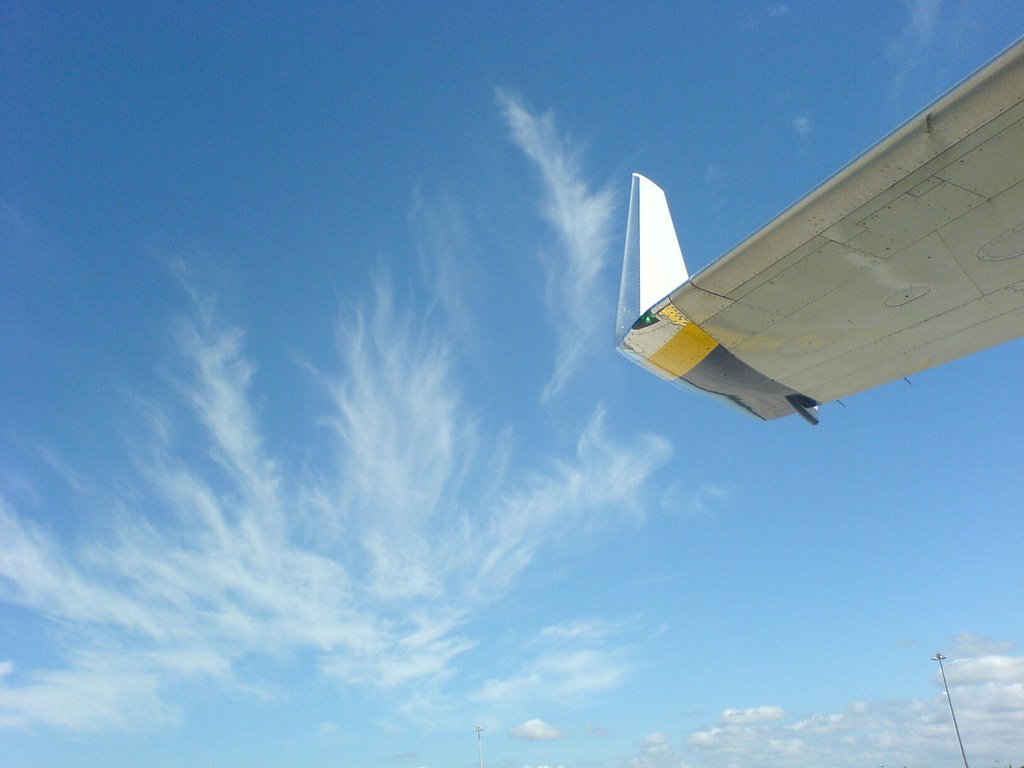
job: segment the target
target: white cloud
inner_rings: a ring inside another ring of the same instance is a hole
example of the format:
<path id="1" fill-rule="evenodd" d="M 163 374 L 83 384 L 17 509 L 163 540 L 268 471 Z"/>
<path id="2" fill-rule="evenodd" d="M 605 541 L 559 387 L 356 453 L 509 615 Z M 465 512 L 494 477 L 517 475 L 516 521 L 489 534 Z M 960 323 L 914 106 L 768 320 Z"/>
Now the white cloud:
<path id="1" fill-rule="evenodd" d="M 1011 684 L 1024 681 L 1024 658 L 1001 655 L 987 655 L 978 657 L 966 659 L 946 665 L 947 673 L 947 681 L 952 685 L 957 685 L 961 686 L 993 683 L 998 684 Z"/>
<path id="2" fill-rule="evenodd" d="M 933 42 L 936 32 L 938 18 L 942 8 L 942 0 L 903 0 L 903 5 L 906 12 L 906 22 L 897 35 L 889 40 L 887 52 L 891 59 L 905 59 L 919 53 Z"/>
<path id="3" fill-rule="evenodd" d="M 949 654 L 955 658 L 963 658 L 993 654 L 1006 654 L 1013 648 L 1009 642 L 997 642 L 988 637 L 972 633 L 964 632 L 954 638 L 952 650 Z"/>
<path id="4" fill-rule="evenodd" d="M 590 308 L 598 295 L 599 279 L 610 244 L 611 216 L 614 208 L 612 191 L 608 188 L 595 189 L 583 179 L 578 154 L 556 129 L 553 116 L 549 113 L 539 116 L 531 113 L 517 96 L 499 90 L 498 99 L 515 142 L 540 171 L 545 190 L 544 216 L 560 238 L 562 246 L 554 258 L 545 258 L 543 262 L 547 270 L 547 302 L 558 343 L 554 372 L 544 388 L 542 398 L 546 400 L 559 392 L 580 364 L 595 341 L 603 337 L 601 324 L 594 324 Z"/>
<path id="5" fill-rule="evenodd" d="M 920 44 L 927 44 L 933 38 L 938 15 L 942 4 L 942 0 L 903 0 L 908 12 L 907 34 Z"/>
<path id="6" fill-rule="evenodd" d="M 422 314 L 425 320 L 441 315 L 448 326 L 459 329 L 460 346 L 476 348 L 481 342 L 476 336 L 478 326 L 467 295 L 471 293 L 466 286 L 478 284 L 481 266 L 476 256 L 482 246 L 476 241 L 475 233 L 459 200 L 449 193 L 441 192 L 428 198 L 418 192 L 414 196 L 407 220 L 414 237 L 418 267 L 427 288 L 427 301 Z"/>
<path id="7" fill-rule="evenodd" d="M 747 724 L 781 719 L 786 714 L 781 707 L 763 705 L 755 708 L 739 709 L 728 708 L 721 713 L 720 722 L 727 724 Z"/>
<path id="8" fill-rule="evenodd" d="M 475 700 L 507 706 L 518 706 L 538 699 L 571 702 L 598 692 L 615 688 L 622 684 L 633 667 L 632 649 L 629 645 L 611 644 L 610 639 L 615 633 L 625 631 L 625 626 L 593 621 L 580 621 L 544 628 L 524 646 L 530 653 L 511 674 L 486 680 L 475 696 Z"/>
<path id="9" fill-rule="evenodd" d="M 707 188 L 707 193 L 716 215 L 720 214 L 725 205 L 727 192 L 729 187 L 729 180 L 727 172 L 720 166 L 715 164 L 709 164 L 705 167 L 703 178 L 705 184 Z"/>
<path id="10" fill-rule="evenodd" d="M 679 765 L 679 761 L 667 735 L 660 732 L 652 732 L 641 739 L 634 745 L 638 753 L 629 762 L 630 768 L 660 768 Z"/>
<path id="11" fill-rule="evenodd" d="M 620 625 L 604 620 L 578 620 L 542 628 L 541 636 L 548 638 L 569 639 L 598 639 L 606 636 L 621 629 Z"/>
<path id="12" fill-rule="evenodd" d="M 797 768 L 827 765 L 843 768 L 866 764 L 937 764 L 957 753 L 957 746 L 947 705 L 936 668 L 935 680 L 936 694 L 930 700 L 910 700 L 875 703 L 853 702 L 842 711 L 799 717 L 785 712 L 781 707 L 763 706 L 751 709 L 726 709 L 715 725 L 689 733 L 685 743 L 708 764 L 749 764 L 777 760 Z M 947 664 L 947 675 L 959 725 L 973 763 L 987 764 L 1016 753 L 1021 748 L 1020 734 L 1024 732 L 1024 660 L 1019 656 L 988 654 L 975 657 L 954 659 Z"/>
<path id="13" fill-rule="evenodd" d="M 565 737 L 565 733 L 540 719 L 535 718 L 525 722 L 511 730 L 511 735 L 516 738 L 527 740 L 557 740 Z"/>
<path id="14" fill-rule="evenodd" d="M 667 509 L 686 509 L 685 505 L 681 507 L 677 500 L 681 497 L 688 497 L 689 502 L 688 507 L 689 514 L 700 516 L 713 515 L 723 506 L 731 502 L 733 494 L 730 490 L 721 486 L 709 483 L 705 483 L 694 489 L 690 485 L 684 489 L 681 485 L 673 484 L 670 490 L 665 494 L 663 504 Z"/>
<path id="15" fill-rule="evenodd" d="M 621 684 L 632 666 L 623 650 L 583 649 L 574 651 L 562 651 L 545 654 L 524 664 L 517 673 L 507 677 L 487 680 L 475 698 L 481 701 L 507 704 L 520 703 L 540 697 L 547 700 L 570 701 L 586 695 L 614 688 Z"/>
<path id="16" fill-rule="evenodd" d="M 317 727 L 317 735 L 322 738 L 330 739 L 334 738 L 342 731 L 337 723 L 330 721 L 321 721 Z"/>
<path id="17" fill-rule="evenodd" d="M 742 19 L 741 27 L 746 31 L 754 30 L 768 24 L 779 23 L 775 20 L 781 19 L 789 15 L 791 11 L 790 5 L 784 3 L 777 3 L 760 7 L 756 11 L 745 16 Z"/>
<path id="18" fill-rule="evenodd" d="M 655 732 L 643 737 L 638 743 L 639 747 L 661 753 L 665 752 L 668 747 L 668 737 L 661 733 Z"/>
<path id="19" fill-rule="evenodd" d="M 355 311 L 338 328 L 339 374 L 317 374 L 330 398 L 334 447 L 321 472 L 287 472 L 271 450 L 253 406 L 259 370 L 245 354 L 243 331 L 218 324 L 210 302 L 197 297 L 192 318 L 182 322 L 177 337 L 188 372 L 176 383 L 187 411 L 174 402 L 146 401 L 145 421 L 153 432 L 134 441 L 128 469 L 109 492 L 117 511 L 108 527 L 67 546 L 42 527 L 27 521 L 0 496 L 0 599 L 61 623 L 65 664 L 23 671 L 15 655 L 0 668 L 0 725 L 21 726 L 39 722 L 78 730 L 170 721 L 178 716 L 168 690 L 192 682 L 249 690 L 275 684 L 252 658 L 308 655 L 324 677 L 341 685 L 367 686 L 422 702 L 451 676 L 453 661 L 479 641 L 464 632 L 472 612 L 500 596 L 542 548 L 598 518 L 630 508 L 643 481 L 668 457 L 668 443 L 653 436 L 622 444 L 608 436 L 600 409 L 581 432 L 573 454 L 511 474 L 479 438 L 476 418 L 462 400 L 450 350 L 393 305 L 390 291 L 379 286 L 373 305 L 389 322 Z M 537 660 L 529 673 L 554 679 L 553 696 L 616 685 L 625 668 L 614 652 L 585 650 Z"/>
<path id="20" fill-rule="evenodd" d="M 921 69 L 930 60 L 939 27 L 939 19 L 942 9 L 942 0 L 904 0 L 903 4 L 906 11 L 906 23 L 896 35 L 888 40 L 886 47 L 886 54 L 896 67 L 896 72 L 889 85 L 889 97 L 893 102 L 901 98 L 905 85 L 913 73 Z"/>
<path id="21" fill-rule="evenodd" d="M 802 138 L 804 138 L 812 132 L 813 126 L 812 122 L 808 116 L 798 116 L 793 121 L 793 125 L 798 134 Z"/>
<path id="22" fill-rule="evenodd" d="M 39 723 L 46 725 L 79 730 L 122 729 L 133 727 L 140 722 L 154 725 L 177 721 L 178 715 L 176 708 L 166 703 L 160 695 L 161 675 L 142 659 L 133 659 L 120 654 L 98 651 L 78 652 L 70 668 L 54 670 L 33 670 L 16 679 L 13 665 L 9 665 L 9 673 L 0 677 L 0 727 L 25 727 Z"/>

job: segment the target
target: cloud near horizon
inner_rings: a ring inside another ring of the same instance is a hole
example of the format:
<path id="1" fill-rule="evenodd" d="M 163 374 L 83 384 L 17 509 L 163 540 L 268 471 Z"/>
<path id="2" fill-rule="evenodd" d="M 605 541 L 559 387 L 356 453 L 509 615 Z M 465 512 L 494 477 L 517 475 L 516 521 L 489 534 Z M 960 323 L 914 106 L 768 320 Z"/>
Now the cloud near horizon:
<path id="1" fill-rule="evenodd" d="M 759 760 L 779 760 L 795 766 L 829 765 L 852 768 L 868 759 L 887 764 L 939 763 L 956 752 L 955 734 L 936 670 L 936 693 L 931 699 L 878 702 L 855 701 L 839 712 L 799 716 L 775 706 L 724 710 L 716 725 L 688 733 L 685 744 L 694 752 L 713 762 L 724 761 L 743 763 Z M 1024 729 L 1024 658 L 1008 654 L 1009 648 L 1002 644 L 1003 653 L 992 653 L 972 635 L 962 635 L 957 644 L 964 656 L 946 664 L 947 675 L 961 731 L 973 745 L 972 760 L 985 762 L 1013 756 L 1021 747 L 1019 736 Z M 970 655 L 972 645 L 979 655 Z"/>
<path id="2" fill-rule="evenodd" d="M 786 715 L 781 707 L 763 705 L 755 708 L 740 709 L 728 708 L 721 713 L 720 722 L 728 724 L 746 724 L 781 719 Z"/>
<path id="3" fill-rule="evenodd" d="M 533 718 L 513 728 L 510 732 L 513 737 L 525 740 L 536 741 L 542 741 L 557 740 L 565 738 L 566 734 L 562 731 L 538 718 Z"/>

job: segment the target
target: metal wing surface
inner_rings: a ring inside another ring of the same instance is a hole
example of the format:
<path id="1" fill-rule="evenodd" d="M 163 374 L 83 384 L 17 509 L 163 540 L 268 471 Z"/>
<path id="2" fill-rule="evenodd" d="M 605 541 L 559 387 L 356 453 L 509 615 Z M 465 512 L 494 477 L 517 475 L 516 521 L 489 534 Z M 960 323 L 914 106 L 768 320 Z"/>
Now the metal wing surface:
<path id="1" fill-rule="evenodd" d="M 827 402 L 1024 335 L 1024 42 L 1020 42 L 727 254 L 670 293 L 670 303 L 741 361 L 770 379 L 820 402 Z"/>

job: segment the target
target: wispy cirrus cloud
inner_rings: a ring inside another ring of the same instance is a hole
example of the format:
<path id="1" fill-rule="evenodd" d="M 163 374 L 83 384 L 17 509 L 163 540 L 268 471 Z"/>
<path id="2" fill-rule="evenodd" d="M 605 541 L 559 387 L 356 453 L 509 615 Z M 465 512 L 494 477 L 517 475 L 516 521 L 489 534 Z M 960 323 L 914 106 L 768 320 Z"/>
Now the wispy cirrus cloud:
<path id="1" fill-rule="evenodd" d="M 614 198 L 609 187 L 595 187 L 584 178 L 579 152 L 557 131 L 552 113 L 538 115 L 530 111 L 519 97 L 507 91 L 498 90 L 498 99 L 513 140 L 540 172 L 544 190 L 543 215 L 559 237 L 561 248 L 542 261 L 547 271 L 546 299 L 558 340 L 554 370 L 542 392 L 542 399 L 547 400 L 559 392 L 582 362 L 596 338 L 603 338 L 602 327 L 595 325 L 589 307 L 598 295 L 599 279 L 610 243 Z"/>
<path id="2" fill-rule="evenodd" d="M 600 409 L 582 429 L 573 453 L 509 470 L 503 447 L 481 441 L 477 418 L 460 395 L 452 350 L 394 301 L 393 293 L 381 283 L 369 311 L 353 312 L 338 326 L 338 371 L 318 371 L 334 443 L 320 473 L 289 471 L 260 426 L 257 365 L 246 355 L 244 331 L 218 321 L 213 303 L 195 292 L 192 310 L 176 332 L 183 368 L 177 386 L 181 402 L 144 400 L 147 434 L 136 440 L 123 474 L 109 492 L 118 511 L 111 525 L 68 545 L 0 499 L 0 598 L 61 625 L 63 663 L 47 668 L 22 667 L 15 655 L 0 660 L 0 725 L 18 727 L 39 723 L 72 729 L 120 727 L 175 719 L 179 706 L 170 689 L 202 681 L 240 690 L 275 686 L 274 676 L 243 660 L 298 657 L 310 659 L 326 681 L 416 697 L 418 685 L 433 691 L 453 674 L 452 661 L 480 641 L 465 629 L 475 610 L 500 597 L 539 553 L 568 528 L 628 506 L 644 480 L 668 457 L 668 444 L 653 436 L 622 443 L 608 435 Z M 609 656 L 577 654 L 541 661 L 534 671 L 555 674 L 555 694 L 566 695 L 595 682 L 606 687 L 622 677 Z"/>
<path id="3" fill-rule="evenodd" d="M 509 675 L 486 680 L 473 697 L 478 701 L 504 706 L 516 706 L 536 699 L 571 702 L 598 692 L 616 688 L 634 668 L 634 650 L 628 642 L 616 637 L 628 631 L 628 624 L 615 625 L 601 621 L 581 621 L 544 628 L 530 641 L 526 643 L 517 669 Z"/>
<path id="4" fill-rule="evenodd" d="M 698 516 L 710 515 L 721 509 L 722 505 L 727 505 L 732 501 L 733 495 L 729 489 L 710 483 L 704 483 L 697 488 L 689 491 L 689 513 Z"/>
<path id="5" fill-rule="evenodd" d="M 904 32 L 905 37 L 917 45 L 921 46 L 929 44 L 934 36 L 939 14 L 942 4 L 942 0 L 903 0 L 908 16 L 906 28 Z"/>
<path id="6" fill-rule="evenodd" d="M 720 166 L 715 164 L 708 164 L 705 168 L 703 176 L 706 191 L 711 203 L 716 219 L 720 217 L 725 206 L 730 185 L 728 173 Z"/>
<path id="7" fill-rule="evenodd" d="M 810 118 L 805 115 L 800 115 L 793 119 L 793 126 L 800 138 L 805 138 L 810 135 L 813 129 L 813 124 Z"/>
<path id="8" fill-rule="evenodd" d="M 0 663 L 0 728 L 22 728 L 39 723 L 72 729 L 127 728 L 142 720 L 153 725 L 178 720 L 178 709 L 160 696 L 161 676 L 148 665 L 123 656 L 99 651 L 82 651 L 76 653 L 68 668 L 36 670 L 21 673 L 10 661 Z"/>
<path id="9" fill-rule="evenodd" d="M 624 649 L 587 649 L 563 650 L 541 655 L 523 664 L 519 671 L 507 677 L 488 679 L 474 698 L 479 701 L 504 704 L 520 704 L 526 700 L 538 697 L 564 702 L 577 699 L 581 696 L 615 688 L 622 682 L 632 666 Z"/>
<path id="10" fill-rule="evenodd" d="M 791 9 L 789 5 L 785 3 L 774 3 L 763 6 L 744 16 L 741 22 L 741 29 L 748 32 L 753 30 L 757 30 L 769 24 L 777 24 L 781 20 L 790 15 Z"/>
<path id="11" fill-rule="evenodd" d="M 429 299 L 423 313 L 425 317 L 444 316 L 448 325 L 459 328 L 463 344 L 474 346 L 480 342 L 471 335 L 475 326 L 467 302 L 468 286 L 479 281 L 478 262 L 474 256 L 480 248 L 475 232 L 460 200 L 449 192 L 442 192 L 427 196 L 418 190 L 414 195 L 407 217 L 408 223 L 414 237 L 418 267 L 422 278 L 429 287 Z"/>
<path id="12" fill-rule="evenodd" d="M 459 353 L 444 328 L 465 325 L 464 269 L 475 238 L 455 199 L 442 196 L 439 202 L 417 197 L 409 217 L 425 284 L 418 304 L 399 301 L 389 281 L 378 281 L 369 300 L 338 317 L 336 362 L 307 364 L 311 395 L 323 402 L 317 456 L 296 458 L 272 440 L 261 421 L 276 406 L 260 388 L 260 367 L 247 349 L 246 332 L 220 319 L 215 302 L 194 286 L 182 261 L 171 265 L 192 303 L 173 334 L 179 355 L 172 396 L 137 395 L 126 402 L 140 425 L 115 476 L 104 482 L 85 465 L 41 448 L 44 463 L 68 483 L 71 498 L 101 495 L 112 505 L 110 517 L 75 539 L 41 525 L 0 495 L 0 600 L 62 627 L 59 657 L 40 668 L 13 649 L 0 654 L 0 726 L 48 725 L 73 729 L 100 729 L 176 719 L 184 699 L 173 693 L 198 684 L 269 693 L 289 658 L 341 688 L 369 688 L 407 702 L 396 710 L 421 709 L 445 701 L 443 687 L 457 673 L 457 659 L 486 639 L 469 630 L 479 609 L 501 598 L 541 553 L 609 518 L 634 513 L 646 479 L 669 458 L 669 442 L 648 434 L 621 440 L 609 434 L 601 406 L 576 428 L 577 440 L 567 451 L 524 460 L 513 453 L 513 425 L 488 424 L 459 389 Z M 547 261 L 547 303 L 557 324 L 554 371 L 542 389 L 545 400 L 559 391 L 585 358 L 599 332 L 584 312 L 596 291 L 608 242 L 612 195 L 583 181 L 578 152 L 556 131 L 551 115 L 534 116 L 514 95 L 498 96 L 513 139 L 539 170 L 543 181 L 542 213 L 561 245 Z M 530 691 L 562 701 L 619 685 L 631 667 L 627 650 L 606 642 L 613 625 L 593 620 L 551 628 L 543 649 L 527 640 L 524 660 L 499 671 L 487 690 Z"/>
<path id="13" fill-rule="evenodd" d="M 896 68 L 888 88 L 890 100 L 894 102 L 901 98 L 910 75 L 918 70 L 929 60 L 940 25 L 940 19 L 943 4 L 941 0 L 904 0 L 903 4 L 906 14 L 906 21 L 902 29 L 894 36 L 889 39 L 886 46 L 886 55 Z"/>
<path id="14" fill-rule="evenodd" d="M 546 627 L 541 630 L 540 636 L 544 639 L 567 640 L 583 640 L 596 641 L 623 630 L 623 625 L 598 618 L 591 620 L 576 620 Z"/>

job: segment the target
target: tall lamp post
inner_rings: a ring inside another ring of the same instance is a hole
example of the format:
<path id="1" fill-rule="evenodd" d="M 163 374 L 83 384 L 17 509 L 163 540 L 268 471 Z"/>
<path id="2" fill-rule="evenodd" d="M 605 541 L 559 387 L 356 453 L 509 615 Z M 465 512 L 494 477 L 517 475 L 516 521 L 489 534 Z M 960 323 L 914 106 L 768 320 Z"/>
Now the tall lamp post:
<path id="1" fill-rule="evenodd" d="M 482 737 L 483 727 L 478 725 L 474 730 L 478 736 L 479 767 L 480 768 L 484 768 L 483 756 L 482 751 Z"/>
<path id="2" fill-rule="evenodd" d="M 963 760 L 965 768 L 969 768 L 958 726 L 944 671 L 942 662 L 947 658 L 941 652 L 937 652 L 932 658 L 932 660 L 938 661 L 950 711 Z"/>

